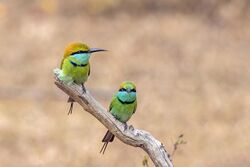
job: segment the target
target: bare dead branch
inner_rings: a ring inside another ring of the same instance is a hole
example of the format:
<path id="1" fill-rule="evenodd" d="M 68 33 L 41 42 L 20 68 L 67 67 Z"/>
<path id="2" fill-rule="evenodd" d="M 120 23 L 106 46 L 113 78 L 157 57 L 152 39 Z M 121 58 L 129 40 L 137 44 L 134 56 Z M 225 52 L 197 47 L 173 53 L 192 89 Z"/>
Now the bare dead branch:
<path id="1" fill-rule="evenodd" d="M 73 83 L 71 84 L 66 84 L 59 80 L 58 76 L 60 72 L 59 68 L 54 70 L 55 78 L 55 83 L 57 86 L 59 88 L 67 94 L 78 103 L 82 106 L 84 110 L 91 114 L 105 126 L 109 130 L 119 139 L 126 144 L 136 147 L 142 148 L 149 156 L 155 165 L 157 167 L 174 167 L 170 159 L 169 160 L 169 155 L 165 149 L 163 144 L 152 136 L 150 133 L 143 130 L 136 129 L 130 125 L 125 131 L 125 125 L 117 120 L 99 103 L 92 97 L 88 90 L 85 92 L 82 91 L 82 87 Z"/>

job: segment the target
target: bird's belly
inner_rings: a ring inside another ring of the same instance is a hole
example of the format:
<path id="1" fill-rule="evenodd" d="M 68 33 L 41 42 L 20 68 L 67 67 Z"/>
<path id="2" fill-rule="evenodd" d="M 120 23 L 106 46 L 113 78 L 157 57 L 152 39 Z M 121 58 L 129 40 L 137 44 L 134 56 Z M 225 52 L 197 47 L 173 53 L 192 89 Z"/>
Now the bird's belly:
<path id="1" fill-rule="evenodd" d="M 71 76 L 75 83 L 80 84 L 81 84 L 87 81 L 88 77 L 88 73 L 89 69 L 88 67 L 76 67 L 72 69 L 72 76 Z"/>
<path id="2" fill-rule="evenodd" d="M 74 82 L 78 84 L 81 84 L 87 81 L 90 68 L 89 64 L 86 64 L 88 65 L 82 67 L 78 66 L 73 66 L 70 62 L 66 60 L 66 62 L 65 60 L 62 68 L 64 76 L 65 75 L 71 77 Z"/>
<path id="3" fill-rule="evenodd" d="M 111 111 L 110 111 L 113 116 L 120 121 L 125 123 L 126 122 L 129 120 L 133 113 L 134 109 L 135 108 L 131 105 L 120 105 L 116 107 L 113 107 Z"/>

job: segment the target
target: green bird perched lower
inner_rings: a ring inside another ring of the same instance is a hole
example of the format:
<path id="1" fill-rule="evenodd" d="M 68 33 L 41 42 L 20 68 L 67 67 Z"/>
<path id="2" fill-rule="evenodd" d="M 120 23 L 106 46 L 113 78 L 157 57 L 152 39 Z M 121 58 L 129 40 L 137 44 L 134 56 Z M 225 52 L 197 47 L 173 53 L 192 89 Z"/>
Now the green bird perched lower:
<path id="1" fill-rule="evenodd" d="M 118 120 L 124 123 L 126 123 L 131 117 L 135 112 L 137 107 L 136 91 L 136 87 L 134 83 L 126 81 L 120 85 L 119 91 L 113 96 L 111 103 L 109 107 L 109 112 Z M 100 151 L 100 153 L 102 153 L 104 154 L 107 147 L 108 143 L 113 141 L 115 136 L 108 130 L 102 140 L 103 144 L 104 143 Z"/>
<path id="2" fill-rule="evenodd" d="M 87 80 L 90 74 L 90 66 L 89 61 L 91 54 L 95 52 L 105 51 L 107 50 L 96 48 L 90 48 L 85 44 L 77 42 L 76 43 L 72 43 L 68 45 L 65 49 L 64 55 L 61 64 L 61 73 L 59 77 L 61 80 L 67 83 L 71 83 L 73 82 L 77 84 L 81 84 L 83 88 L 83 91 L 85 91 L 84 84 Z M 69 96 L 68 102 L 72 103 L 71 104 L 68 114 L 72 114 L 74 100 L 70 97 Z"/>

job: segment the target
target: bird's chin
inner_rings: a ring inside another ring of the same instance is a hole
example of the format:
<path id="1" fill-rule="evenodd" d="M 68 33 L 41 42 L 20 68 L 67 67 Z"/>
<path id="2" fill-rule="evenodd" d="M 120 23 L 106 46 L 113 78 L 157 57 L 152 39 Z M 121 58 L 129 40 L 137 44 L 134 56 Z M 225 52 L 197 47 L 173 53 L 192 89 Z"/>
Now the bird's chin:
<path id="1" fill-rule="evenodd" d="M 88 53 L 85 53 L 81 54 L 77 54 L 73 56 L 76 60 L 77 59 L 78 62 L 79 60 L 79 63 L 83 64 L 87 64 L 88 63 L 90 58 L 90 54 Z"/>

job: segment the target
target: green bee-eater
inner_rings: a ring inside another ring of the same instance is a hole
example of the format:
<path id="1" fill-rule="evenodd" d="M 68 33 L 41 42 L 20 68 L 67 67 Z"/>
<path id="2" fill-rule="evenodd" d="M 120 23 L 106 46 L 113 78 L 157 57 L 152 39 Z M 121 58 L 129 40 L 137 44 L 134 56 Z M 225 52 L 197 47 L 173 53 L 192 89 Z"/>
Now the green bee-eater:
<path id="1" fill-rule="evenodd" d="M 124 123 L 126 123 L 131 117 L 135 112 L 137 107 L 136 91 L 136 87 L 134 83 L 125 81 L 121 84 L 119 90 L 113 97 L 111 103 L 109 107 L 109 112 L 118 120 Z M 108 143 L 113 141 L 114 139 L 114 135 L 108 130 L 102 140 L 103 144 L 104 143 L 101 149 L 100 153 L 104 153 L 107 147 Z"/>
<path id="2" fill-rule="evenodd" d="M 65 49 L 64 55 L 61 64 L 61 70 L 60 79 L 68 83 L 73 82 L 77 84 L 81 84 L 83 88 L 83 91 L 85 91 L 84 84 L 87 80 L 90 74 L 90 66 L 89 61 L 91 54 L 92 53 L 101 51 L 105 51 L 107 50 L 96 48 L 91 48 L 85 44 L 77 42 L 76 43 L 72 43 L 68 45 Z M 74 100 L 73 99 L 69 97 L 68 102 L 71 102 L 70 108 L 68 114 L 72 114 Z"/>

